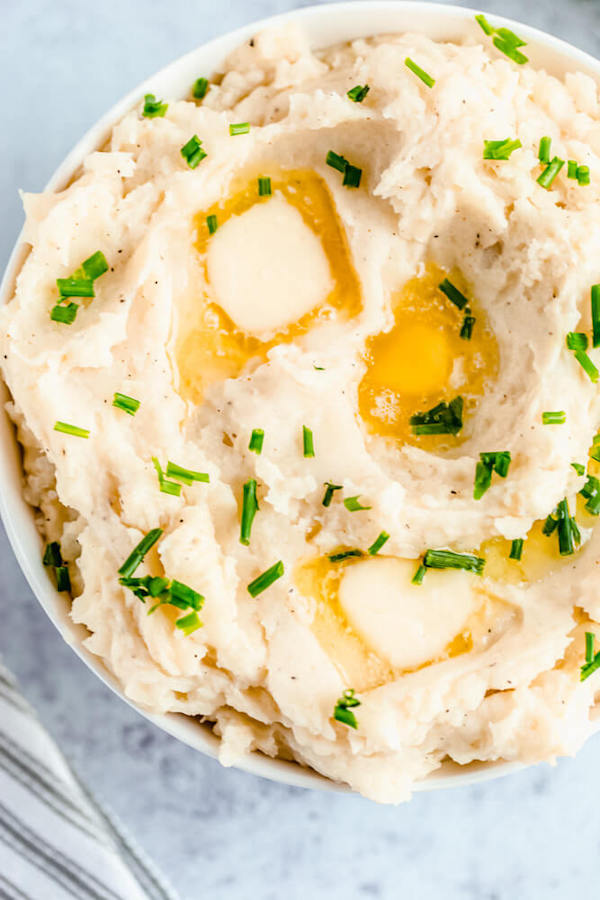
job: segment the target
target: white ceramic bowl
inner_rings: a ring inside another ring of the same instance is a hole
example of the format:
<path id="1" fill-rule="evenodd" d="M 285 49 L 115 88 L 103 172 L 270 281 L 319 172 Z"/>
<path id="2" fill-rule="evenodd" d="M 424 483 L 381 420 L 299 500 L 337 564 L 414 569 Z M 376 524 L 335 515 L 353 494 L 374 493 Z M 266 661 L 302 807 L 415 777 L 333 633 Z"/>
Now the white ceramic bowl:
<path id="1" fill-rule="evenodd" d="M 132 108 L 139 105 L 146 92 L 168 99 L 185 97 L 197 75 L 218 72 L 227 54 L 258 31 L 268 26 L 289 22 L 303 26 L 315 48 L 376 34 L 411 31 L 422 32 L 434 39 L 455 40 L 470 32 L 482 39 L 483 34 L 474 20 L 475 10 L 423 2 L 399 2 L 395 0 L 363 0 L 304 8 L 250 24 L 204 45 L 177 60 L 126 95 L 88 131 L 72 150 L 50 180 L 46 189 L 54 191 L 63 189 L 70 181 L 85 157 L 105 143 L 113 124 Z M 68 614 L 69 606 L 55 588 L 42 564 L 42 542 L 35 526 L 32 510 L 23 500 L 21 460 L 14 429 L 4 414 L 0 419 L 0 513 L 14 552 L 34 594 L 65 640 L 88 666 L 118 695 L 132 705 L 101 661 L 82 646 L 87 630 L 73 623 Z M 511 28 L 526 40 L 530 64 L 560 76 L 569 71 L 579 70 L 600 79 L 600 62 L 562 41 L 527 26 L 491 15 L 492 22 Z M 290 785 L 340 791 L 348 790 L 297 764 L 269 758 L 254 752 L 240 767 L 254 774 Z M 453 787 L 504 775 L 523 767 L 517 763 L 498 762 L 463 766 L 447 764 L 416 787 L 421 790 Z M 200 725 L 197 720 L 178 714 L 153 715 L 135 707 L 149 720 L 181 741 L 211 757 L 217 756 L 219 741 L 207 726 Z M 27 254 L 27 246 L 19 239 L 13 251 L 0 288 L 0 303 L 6 303 L 13 294 L 16 277 Z M 6 388 L 2 385 L 1 402 L 7 399 Z"/>

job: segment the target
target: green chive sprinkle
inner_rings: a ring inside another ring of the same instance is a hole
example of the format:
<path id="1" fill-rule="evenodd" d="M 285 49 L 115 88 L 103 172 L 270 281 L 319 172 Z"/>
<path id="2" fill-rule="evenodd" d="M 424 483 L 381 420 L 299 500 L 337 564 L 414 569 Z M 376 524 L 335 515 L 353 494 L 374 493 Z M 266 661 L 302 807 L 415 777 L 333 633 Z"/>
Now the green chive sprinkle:
<path id="1" fill-rule="evenodd" d="M 311 458 L 315 456 L 313 436 L 312 430 L 303 424 L 303 454 L 305 458 Z"/>
<path id="2" fill-rule="evenodd" d="M 526 46 L 526 43 L 510 30 L 505 28 L 495 28 L 486 18 L 483 14 L 477 14 L 475 19 L 487 36 L 497 35 L 493 39 L 493 43 L 498 49 L 515 62 L 521 65 L 527 62 L 528 58 L 516 48 Z"/>
<path id="3" fill-rule="evenodd" d="M 112 406 L 121 410 L 133 416 L 138 410 L 141 404 L 142 403 L 138 400 L 118 392 L 115 391 Z"/>
<path id="4" fill-rule="evenodd" d="M 207 155 L 206 151 L 201 147 L 202 143 L 198 136 L 195 133 L 181 149 L 180 152 L 182 156 L 186 161 L 189 168 L 194 169 Z"/>
<path id="5" fill-rule="evenodd" d="M 144 98 L 144 105 L 142 115 L 147 118 L 164 117 L 168 108 L 168 104 L 162 102 L 156 99 L 155 95 L 151 94 L 147 94 Z"/>
<path id="6" fill-rule="evenodd" d="M 593 661 L 594 653 L 595 636 L 594 633 L 586 632 L 585 635 L 585 660 L 587 664 Z"/>
<path id="7" fill-rule="evenodd" d="M 523 546 L 524 544 L 524 539 L 514 539 L 511 544 L 511 548 L 509 558 L 519 561 L 522 557 Z"/>
<path id="8" fill-rule="evenodd" d="M 343 503 L 347 510 L 351 512 L 359 511 L 364 510 L 368 510 L 372 508 L 371 506 L 365 506 L 361 504 L 359 500 L 358 495 L 350 497 L 344 499 Z"/>
<path id="9" fill-rule="evenodd" d="M 413 434 L 418 435 L 451 434 L 456 436 L 463 426 L 462 416 L 463 412 L 463 398 L 459 396 L 452 400 L 449 404 L 444 401 L 425 412 L 412 415 L 409 420 L 412 428 Z"/>
<path id="10" fill-rule="evenodd" d="M 249 451 L 256 453 L 258 455 L 260 455 L 262 451 L 264 439 L 264 429 L 253 429 L 248 447 Z"/>
<path id="11" fill-rule="evenodd" d="M 204 99 L 208 90 L 209 84 L 209 80 L 203 77 L 199 77 L 194 83 L 192 90 L 192 95 L 194 99 L 200 100 Z"/>
<path id="12" fill-rule="evenodd" d="M 373 556 L 376 555 L 389 539 L 390 535 L 386 532 L 382 531 L 371 546 L 368 549 L 368 554 Z"/>
<path id="13" fill-rule="evenodd" d="M 573 160 L 568 160 L 567 165 L 567 177 L 570 179 L 577 179 L 577 171 L 578 165 L 577 161 Z M 549 162 L 549 160 L 546 161 Z"/>
<path id="14" fill-rule="evenodd" d="M 153 456 L 152 461 L 153 464 L 157 473 L 160 491 L 166 494 L 179 497 L 181 494 L 181 485 L 174 481 L 168 480 L 164 475 L 162 468 L 158 459 Z"/>
<path id="15" fill-rule="evenodd" d="M 546 536 L 550 536 L 556 528 L 558 523 L 556 519 L 550 514 L 546 519 L 542 528 L 542 534 Z"/>
<path id="16" fill-rule="evenodd" d="M 600 284 L 596 284 L 591 286 L 591 311 L 593 335 L 592 336 L 592 346 L 595 348 L 600 346 Z"/>
<path id="17" fill-rule="evenodd" d="M 521 141 L 517 139 L 512 140 L 509 138 L 502 140 L 484 140 L 484 145 L 483 158 L 486 160 L 508 160 L 514 151 L 522 147 Z"/>
<path id="18" fill-rule="evenodd" d="M 585 507 L 586 511 L 592 515 L 596 516 L 600 514 L 600 480 L 594 476 L 589 474 L 583 488 L 579 492 L 586 501 Z"/>
<path id="19" fill-rule="evenodd" d="M 597 382 L 600 373 L 586 352 L 582 350 L 575 351 L 575 357 L 593 383 Z"/>
<path id="20" fill-rule="evenodd" d="M 594 643 L 595 637 L 593 633 L 586 632 L 585 636 L 586 658 L 585 664 L 581 667 L 580 676 L 580 680 L 584 681 L 600 667 L 600 651 L 594 655 Z"/>
<path id="21" fill-rule="evenodd" d="M 371 87 L 367 84 L 364 85 L 357 85 L 352 88 L 347 92 L 347 96 L 354 102 L 361 103 L 365 99 Z"/>
<path id="22" fill-rule="evenodd" d="M 118 571 L 121 576 L 128 577 L 132 575 L 143 560 L 146 554 L 159 539 L 164 531 L 160 528 L 156 528 L 149 531 L 133 550 L 126 560 L 119 569 Z"/>
<path id="23" fill-rule="evenodd" d="M 443 569 L 450 568 L 473 572 L 478 575 L 482 575 L 485 564 L 485 560 L 474 555 L 457 553 L 449 550 L 436 550 L 430 549 L 425 553 L 423 564 L 426 568 L 432 568 Z"/>
<path id="24" fill-rule="evenodd" d="M 326 159 L 326 164 L 340 172 L 344 173 L 347 166 L 348 162 L 344 157 L 330 150 L 327 154 Z"/>
<path id="25" fill-rule="evenodd" d="M 557 506 L 557 526 L 559 550 L 559 554 L 563 556 L 574 554 L 574 544 L 580 542 L 579 532 L 574 518 L 570 516 L 568 501 L 565 497 Z"/>
<path id="26" fill-rule="evenodd" d="M 330 482 L 325 482 L 326 490 L 321 504 L 325 507 L 330 507 L 333 497 L 335 491 L 342 489 L 342 485 L 338 485 Z"/>
<path id="27" fill-rule="evenodd" d="M 247 546 L 249 545 L 252 525 L 255 515 L 259 508 L 256 495 L 257 483 L 255 479 L 249 479 L 243 486 L 243 499 L 240 532 L 240 543 Z"/>
<path id="28" fill-rule="evenodd" d="M 568 349 L 573 350 L 587 350 L 588 346 L 588 338 L 586 334 L 582 332 L 568 332 L 566 339 L 566 344 Z M 592 308 L 593 306 L 593 300 L 592 302 Z M 598 299 L 600 300 L 600 295 Z"/>
<path id="29" fill-rule="evenodd" d="M 473 328 L 476 321 L 476 318 L 470 314 L 470 310 L 467 308 L 463 321 L 459 335 L 461 339 L 469 340 L 472 338 Z"/>
<path id="30" fill-rule="evenodd" d="M 405 64 L 427 87 L 432 88 L 435 84 L 435 79 L 432 77 L 413 61 L 410 57 L 405 58 Z"/>
<path id="31" fill-rule="evenodd" d="M 60 548 L 60 544 L 56 541 L 47 544 L 45 550 L 42 561 L 44 566 L 53 566 L 57 567 L 63 565 L 63 561 Z"/>
<path id="32" fill-rule="evenodd" d="M 584 165 L 579 165 L 576 172 L 576 177 L 579 185 L 582 186 L 589 185 L 591 180 L 589 167 Z"/>
<path id="33" fill-rule="evenodd" d="M 478 461 L 476 465 L 473 496 L 476 500 L 480 499 L 484 495 L 491 485 L 492 473 L 492 467 L 487 465 L 481 461 Z"/>
<path id="34" fill-rule="evenodd" d="M 495 32 L 495 28 L 491 25 L 483 14 L 475 15 L 475 19 L 483 30 L 486 35 L 490 36 Z"/>
<path id="35" fill-rule="evenodd" d="M 345 551 L 341 551 L 337 553 L 329 555 L 328 556 L 329 561 L 333 563 L 338 562 L 345 560 L 349 558 L 360 558 L 364 556 L 363 550 L 358 549 L 350 549 Z"/>
<path id="36" fill-rule="evenodd" d="M 270 196 L 272 192 L 271 178 L 267 176 L 260 176 L 258 179 L 258 192 L 259 196 Z"/>
<path id="37" fill-rule="evenodd" d="M 65 434 L 82 438 L 89 438 L 90 430 L 82 428 L 57 420 L 54 426 L 54 430 Z"/>
<path id="38" fill-rule="evenodd" d="M 540 141 L 538 153 L 538 158 L 540 162 L 546 165 L 550 163 L 550 159 L 551 138 L 548 136 L 543 136 Z"/>
<path id="39" fill-rule="evenodd" d="M 208 473 L 199 472 L 182 467 L 168 460 L 166 471 L 167 477 L 172 478 L 188 486 L 195 482 L 209 483 L 210 479 Z"/>
<path id="40" fill-rule="evenodd" d="M 71 585 L 69 571 L 66 566 L 59 566 L 55 568 L 55 572 L 57 585 L 57 590 L 60 592 L 71 590 Z"/>
<path id="41" fill-rule="evenodd" d="M 108 271 L 109 266 L 105 256 L 101 251 L 97 251 L 83 262 L 81 267 L 85 276 L 89 279 L 93 281 L 95 280 Z"/>
<path id="42" fill-rule="evenodd" d="M 218 227 L 218 222 L 217 217 L 214 213 L 206 217 L 206 222 L 209 233 L 211 235 L 215 233 Z"/>
<path id="43" fill-rule="evenodd" d="M 411 583 L 415 585 L 422 585 L 424 577 L 427 571 L 427 569 L 425 565 L 421 563 L 418 567 L 412 579 L 411 578 Z"/>
<path id="44" fill-rule="evenodd" d="M 566 421 L 566 411 L 546 411 L 542 413 L 542 423 L 545 425 L 555 425 L 564 424 Z"/>
<path id="45" fill-rule="evenodd" d="M 279 561 L 272 566 L 250 583 L 247 587 L 248 593 L 254 598 L 260 594 L 269 587 L 284 574 L 284 566 L 282 561 Z"/>
<path id="46" fill-rule="evenodd" d="M 57 288 L 62 298 L 75 297 L 79 298 L 88 297 L 92 298 L 95 296 L 93 280 L 86 277 L 78 277 L 72 276 L 67 278 L 60 278 L 56 279 Z"/>
<path id="47" fill-rule="evenodd" d="M 438 285 L 439 290 L 443 292 L 450 301 L 461 310 L 468 304 L 468 298 L 446 278 Z"/>
<path id="48" fill-rule="evenodd" d="M 190 613 L 178 618 L 175 622 L 175 626 L 179 629 L 183 631 L 186 636 L 188 636 L 200 628 L 203 624 L 195 610 Z"/>
<path id="49" fill-rule="evenodd" d="M 581 464 L 575 462 L 570 464 L 574 469 L 578 476 L 583 476 L 585 473 L 585 466 Z"/>
<path id="50" fill-rule="evenodd" d="M 357 719 L 351 709 L 360 706 L 361 702 L 356 698 L 354 689 L 348 689 L 343 692 L 342 696 L 335 704 L 333 715 L 334 719 L 354 729 L 358 728 Z"/>
<path id="51" fill-rule="evenodd" d="M 230 136 L 234 136 L 249 133 L 250 129 L 250 125 L 247 121 L 243 123 L 229 124 L 229 130 Z"/>
<path id="52" fill-rule="evenodd" d="M 76 317 L 78 309 L 78 304 L 71 302 L 69 304 L 65 305 L 58 304 L 53 307 L 50 313 L 50 318 L 54 321 L 66 324 L 72 324 Z"/>
<path id="53" fill-rule="evenodd" d="M 564 160 L 561 159 L 555 156 L 537 179 L 537 183 L 541 185 L 544 188 L 548 190 L 550 189 L 555 179 L 564 165 Z"/>
<path id="54" fill-rule="evenodd" d="M 362 175 L 362 170 L 355 166 L 348 164 L 345 169 L 342 184 L 348 187 L 359 188 Z"/>

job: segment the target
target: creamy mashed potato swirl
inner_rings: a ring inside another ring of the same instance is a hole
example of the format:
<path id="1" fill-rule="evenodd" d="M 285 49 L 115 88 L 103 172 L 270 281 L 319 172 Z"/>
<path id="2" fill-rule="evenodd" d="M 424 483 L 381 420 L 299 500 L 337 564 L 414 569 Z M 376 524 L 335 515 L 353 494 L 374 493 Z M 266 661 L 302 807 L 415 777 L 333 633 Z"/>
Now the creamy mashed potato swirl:
<path id="1" fill-rule="evenodd" d="M 202 101 L 168 99 L 166 115 L 148 119 L 136 108 L 114 127 L 108 146 L 88 157 L 73 184 L 58 194 L 25 195 L 26 239 L 31 246 L 12 300 L 2 312 L 2 364 L 25 457 L 26 492 L 46 541 L 59 540 L 73 586 L 72 617 L 91 632 L 85 644 L 116 675 L 129 699 L 156 713 L 175 711 L 214 722 L 224 763 L 231 764 L 253 749 L 296 760 L 375 799 L 396 802 L 444 761 L 547 760 L 575 751 L 594 728 L 594 703 L 600 676 L 580 680 L 586 633 L 598 634 L 600 534 L 580 492 L 596 464 L 587 458 L 600 422 L 599 390 L 566 344 L 567 332 L 591 333 L 590 286 L 600 281 L 600 122 L 597 84 L 579 73 L 560 80 L 506 58 L 473 33 L 460 44 L 436 43 L 420 35 L 385 36 L 313 53 L 300 32 L 285 29 L 262 34 L 233 54 Z M 181 611 L 168 604 L 153 612 L 119 581 L 118 568 L 147 532 L 159 526 L 164 533 L 135 572 L 177 579 L 203 595 L 202 626 L 188 635 L 175 625 Z M 70 325 L 50 320 L 59 278 L 67 277 L 98 249 L 110 264 Z M 414 435 L 409 416 L 458 396 L 465 400 L 462 426 L 456 435 Z M 539 141 L 551 136 L 553 155 L 590 167 L 591 184 L 581 185 L 562 170 L 548 191 L 540 185 Z M 485 560 L 483 572 L 427 568 L 421 585 L 411 581 L 427 549 L 444 549 Z M 544 536 L 543 524 L 565 498 L 580 530 L 570 553 L 560 555 L 556 531 Z M 475 500 L 473 488 L 479 453 L 510 452 L 510 469 Z M 207 474 L 210 480 L 183 485 L 179 496 L 162 492 L 153 459 Z M 471 342 L 458 336 L 463 315 L 437 287 L 445 277 L 460 288 L 475 320 Z M 248 544 L 240 542 L 243 484 L 256 480 L 258 504 Z M 511 137 L 523 145 L 503 161 L 483 159 L 484 141 Z M 359 187 L 344 185 L 343 172 L 325 162 L 330 150 L 363 171 Z M 284 574 L 253 598 L 247 585 L 280 560 Z M 339 700 L 350 689 L 361 705 L 351 707 L 357 728 L 333 716 Z M 195 134 L 207 156 L 191 169 L 180 152 Z M 111 405 L 115 391 L 141 401 L 133 417 Z M 87 440 L 53 430 L 57 419 L 90 430 Z M 408 56 L 436 78 L 431 90 L 404 64 Z M 248 449 L 253 429 L 265 432 L 261 454 Z M 565 411 L 564 424 L 544 425 L 546 411 Z M 346 96 L 351 87 L 370 85 L 361 103 Z M 510 559 L 512 541 L 524 539 L 522 559 Z M 303 428 L 312 434 L 315 456 L 305 455 Z M 381 531 L 390 536 L 376 552 L 368 553 Z M 270 191 L 258 193 L 257 178 L 270 178 Z M 248 122 L 250 127 L 232 136 L 229 125 Z M 323 503 L 326 483 L 335 485 L 329 505 Z"/>

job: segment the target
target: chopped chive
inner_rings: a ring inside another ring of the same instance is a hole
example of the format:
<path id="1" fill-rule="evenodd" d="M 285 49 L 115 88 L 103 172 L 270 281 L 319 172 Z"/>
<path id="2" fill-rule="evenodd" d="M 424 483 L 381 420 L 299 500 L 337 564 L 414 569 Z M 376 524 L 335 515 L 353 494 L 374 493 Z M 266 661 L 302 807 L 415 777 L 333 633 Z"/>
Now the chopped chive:
<path id="1" fill-rule="evenodd" d="M 58 567 L 63 565 L 63 561 L 60 549 L 60 545 L 56 540 L 47 544 L 45 550 L 42 561 L 44 566 L 51 566 Z"/>
<path id="2" fill-rule="evenodd" d="M 575 357 L 593 383 L 597 382 L 600 373 L 586 352 L 582 350 L 575 351 Z"/>
<path id="3" fill-rule="evenodd" d="M 200 628 L 203 624 L 199 617 L 197 612 L 195 610 L 188 614 L 178 618 L 175 622 L 175 626 L 182 631 L 188 636 Z"/>
<path id="4" fill-rule="evenodd" d="M 475 19 L 483 30 L 486 35 L 490 36 L 494 33 L 495 29 L 488 21 L 483 14 L 475 15 Z"/>
<path id="5" fill-rule="evenodd" d="M 209 474 L 184 468 L 168 460 L 166 471 L 167 477 L 177 480 L 188 486 L 195 482 L 209 483 L 210 479 Z"/>
<path id="6" fill-rule="evenodd" d="M 67 278 L 60 278 L 56 279 L 57 288 L 62 298 L 76 297 L 78 298 L 89 297 L 93 298 L 95 295 L 93 281 L 86 277 L 80 278 L 72 276 Z"/>
<path id="7" fill-rule="evenodd" d="M 489 488 L 491 486 L 492 472 L 492 467 L 487 465 L 483 461 L 478 461 L 476 465 L 473 497 L 477 500 L 481 498 Z"/>
<path id="8" fill-rule="evenodd" d="M 313 364 L 313 369 L 317 371 L 325 371 L 325 369 L 324 367 Z"/>
<path id="9" fill-rule="evenodd" d="M 326 164 L 340 172 L 344 173 L 349 162 L 342 156 L 330 150 L 327 154 L 326 159 Z"/>
<path id="10" fill-rule="evenodd" d="M 558 524 L 557 520 L 550 514 L 546 519 L 542 528 L 542 534 L 546 536 L 550 536 L 556 528 Z"/>
<path id="11" fill-rule="evenodd" d="M 325 507 L 329 507 L 332 501 L 334 492 L 342 489 L 342 485 L 338 485 L 330 482 L 325 482 L 326 490 L 321 504 Z"/>
<path id="12" fill-rule="evenodd" d="M 243 123 L 229 124 L 229 130 L 230 136 L 234 136 L 249 133 L 250 129 L 250 125 L 248 121 Z"/>
<path id="13" fill-rule="evenodd" d="M 509 558 L 519 561 L 522 557 L 523 546 L 524 544 L 524 539 L 514 539 L 511 544 L 511 548 Z"/>
<path id="14" fill-rule="evenodd" d="M 209 84 L 209 80 L 203 77 L 199 77 L 194 83 L 192 89 L 192 95 L 194 99 L 200 100 L 204 99 L 208 90 Z"/>
<path id="15" fill-rule="evenodd" d="M 542 413 L 542 423 L 545 425 L 555 425 L 564 424 L 566 421 L 566 411 L 546 411 Z"/>
<path id="16" fill-rule="evenodd" d="M 540 141 L 538 153 L 538 160 L 546 165 L 550 163 L 550 159 L 551 137 L 547 136 L 543 136 Z"/>
<path id="17" fill-rule="evenodd" d="M 305 458 L 310 458 L 315 456 L 313 434 L 311 429 L 304 425 L 303 426 L 303 454 Z"/>
<path id="18" fill-rule="evenodd" d="M 211 214 L 206 217 L 206 222 L 209 233 L 211 235 L 215 233 L 218 227 L 218 222 L 216 214 Z"/>
<path id="19" fill-rule="evenodd" d="M 565 498 L 559 502 L 557 509 L 557 525 L 559 552 L 560 556 L 571 555 L 574 553 L 574 544 L 580 542 L 579 532 L 574 518 L 570 516 L 568 502 L 569 501 Z"/>
<path id="20" fill-rule="evenodd" d="M 151 459 L 157 473 L 160 491 L 166 494 L 179 497 L 181 494 L 181 485 L 177 482 L 168 480 L 164 475 L 162 468 L 158 459 L 154 455 Z"/>
<path id="21" fill-rule="evenodd" d="M 494 46 L 511 59 L 518 64 L 522 65 L 528 62 L 528 57 L 516 48 L 526 46 L 526 43 L 510 30 L 505 28 L 499 28 L 495 30 L 496 37 L 492 38 Z"/>
<path id="22" fill-rule="evenodd" d="M 267 176 L 260 176 L 258 179 L 258 192 L 259 196 L 270 196 L 272 192 L 271 178 Z"/>
<path id="23" fill-rule="evenodd" d="M 347 510 L 351 512 L 359 511 L 364 510 L 368 510 L 372 508 L 371 506 L 364 506 L 359 502 L 358 495 L 346 498 L 345 498 L 343 502 Z"/>
<path id="24" fill-rule="evenodd" d="M 243 499 L 240 530 L 240 543 L 247 546 L 249 545 L 252 525 L 255 515 L 259 508 L 256 495 L 257 483 L 255 479 L 249 479 L 243 486 Z"/>
<path id="25" fill-rule="evenodd" d="M 425 412 L 412 415 L 409 420 L 412 428 L 413 434 L 418 435 L 449 434 L 456 435 L 462 429 L 463 398 L 457 395 L 449 404 L 444 401 Z"/>
<path id="26" fill-rule="evenodd" d="M 251 582 L 247 587 L 248 593 L 254 598 L 260 594 L 269 587 L 284 574 L 284 566 L 282 561 L 279 561 L 268 569 Z"/>
<path id="27" fill-rule="evenodd" d="M 423 565 L 427 568 L 431 568 L 444 569 L 448 568 L 457 569 L 473 572 L 478 575 L 482 575 L 485 564 L 485 559 L 469 554 L 458 553 L 448 550 L 436 550 L 430 549 L 426 551 L 423 561 Z"/>
<path id="28" fill-rule="evenodd" d="M 594 651 L 595 637 L 594 633 L 586 632 L 585 635 L 585 659 L 586 663 L 592 663 L 594 656 Z"/>
<path id="29" fill-rule="evenodd" d="M 144 98 L 144 105 L 142 115 L 147 118 L 164 117 L 168 108 L 168 104 L 156 99 L 155 95 L 151 94 L 147 94 Z"/>
<path id="30" fill-rule="evenodd" d="M 133 416 L 138 410 L 141 404 L 142 403 L 138 400 L 118 392 L 115 391 L 112 406 L 121 410 Z"/>
<path id="31" fill-rule="evenodd" d="M 592 336 L 592 346 L 595 348 L 600 346 L 600 284 L 596 284 L 591 286 L 591 311 L 593 335 Z"/>
<path id="32" fill-rule="evenodd" d="M 198 136 L 195 133 L 181 149 L 180 152 L 182 156 L 186 161 L 188 166 L 192 169 L 196 168 L 201 161 L 207 157 L 207 153 L 202 147 L 202 143 Z"/>
<path id="33" fill-rule="evenodd" d="M 264 429 L 253 429 L 248 447 L 249 451 L 256 453 L 258 455 L 260 455 L 262 451 L 264 439 Z"/>
<path id="34" fill-rule="evenodd" d="M 347 96 L 354 102 L 361 103 L 365 99 L 371 87 L 367 84 L 364 85 L 357 85 L 352 88 L 347 92 Z"/>
<path id="35" fill-rule="evenodd" d="M 362 169 L 352 165 L 348 164 L 345 169 L 342 185 L 354 188 L 359 188 L 362 175 Z"/>
<path id="36" fill-rule="evenodd" d="M 55 571 L 57 586 L 57 590 L 60 592 L 71 590 L 71 585 L 68 567 L 63 565 L 55 567 Z"/>
<path id="37" fill-rule="evenodd" d="M 149 531 L 133 550 L 117 572 L 124 577 L 132 576 L 138 566 L 143 560 L 146 554 L 159 539 L 163 532 L 162 528 L 154 528 Z"/>
<path id="38" fill-rule="evenodd" d="M 109 270 L 109 266 L 105 256 L 101 251 L 96 251 L 82 263 L 81 267 L 87 279 L 94 281 Z"/>
<path id="39" fill-rule="evenodd" d="M 477 319 L 468 312 L 467 312 L 464 317 L 459 336 L 462 339 L 469 340 L 472 338 L 473 328 Z"/>
<path id="40" fill-rule="evenodd" d="M 426 72 L 408 56 L 405 60 L 405 64 L 427 87 L 432 88 L 435 84 L 435 79 Z"/>
<path id="41" fill-rule="evenodd" d="M 182 608 L 192 608 L 196 610 L 200 610 L 204 602 L 204 597 L 199 593 L 182 582 L 173 579 L 171 583 L 171 603 L 178 605 Z"/>
<path id="42" fill-rule="evenodd" d="M 468 304 L 468 299 L 449 279 L 445 278 L 437 287 L 443 292 L 449 300 L 461 310 Z"/>
<path id="43" fill-rule="evenodd" d="M 518 139 L 511 140 L 509 137 L 503 140 L 484 140 L 484 144 L 483 159 L 488 160 L 508 160 L 514 151 L 522 147 L 521 141 Z"/>
<path id="44" fill-rule="evenodd" d="M 537 183 L 541 185 L 544 188 L 548 190 L 550 189 L 555 179 L 564 165 L 564 160 L 561 159 L 555 156 L 537 179 Z"/>
<path id="45" fill-rule="evenodd" d="M 576 172 L 576 177 L 579 185 L 582 186 L 589 185 L 591 180 L 590 175 L 589 167 L 585 165 L 579 165 Z"/>
<path id="46" fill-rule="evenodd" d="M 584 681 L 591 675 L 600 667 L 600 650 L 594 658 L 593 662 L 587 663 L 581 667 L 580 681 Z"/>
<path id="47" fill-rule="evenodd" d="M 65 305 L 58 304 L 53 307 L 50 313 L 50 318 L 54 321 L 66 324 L 72 324 L 76 317 L 78 309 L 78 304 L 71 302 L 69 304 Z"/>
<path id="48" fill-rule="evenodd" d="M 568 160 L 567 164 L 568 168 L 567 169 L 567 177 L 570 179 L 577 179 L 577 173 L 578 165 L 577 161 L 573 160 Z M 549 163 L 549 160 L 545 161 Z"/>
<path id="49" fill-rule="evenodd" d="M 588 513 L 595 516 L 600 515 L 600 480 L 594 476 L 588 475 L 586 482 L 583 487 L 579 492 L 586 501 L 585 508 Z"/>
<path id="50" fill-rule="evenodd" d="M 583 476 L 585 473 L 585 466 L 581 464 L 575 462 L 570 464 L 574 469 L 578 476 Z"/>
<path id="51" fill-rule="evenodd" d="M 364 556 L 363 550 L 357 549 L 351 549 L 334 554 L 328 555 L 329 562 L 339 562 L 349 558 L 359 558 Z"/>
<path id="52" fill-rule="evenodd" d="M 582 332 L 568 332 L 566 339 L 566 344 L 568 349 L 573 350 L 587 350 L 588 346 L 588 338 L 586 334 Z M 599 306 L 599 314 L 600 312 L 600 294 L 598 298 Z M 592 302 L 592 317 L 593 315 L 593 300 Z M 600 338 L 600 330 L 599 332 L 599 340 Z M 599 330 L 600 328 L 600 322 L 599 324 Z"/>
<path id="53" fill-rule="evenodd" d="M 411 578 L 411 583 L 415 585 L 422 585 L 424 577 L 427 571 L 427 569 L 425 565 L 421 563 L 418 567 L 412 579 Z"/>
<path id="54" fill-rule="evenodd" d="M 358 726 L 356 717 L 350 708 L 355 708 L 361 705 L 361 701 L 356 698 L 354 689 L 348 689 L 343 692 L 342 696 L 335 704 L 333 715 L 334 719 L 356 730 Z"/>
<path id="55" fill-rule="evenodd" d="M 369 555 L 376 555 L 389 539 L 390 535 L 386 532 L 382 531 L 371 546 L 369 547 L 367 551 Z"/>
<path id="56" fill-rule="evenodd" d="M 82 438 L 89 438 L 90 430 L 82 428 L 57 420 L 54 426 L 55 431 Z"/>

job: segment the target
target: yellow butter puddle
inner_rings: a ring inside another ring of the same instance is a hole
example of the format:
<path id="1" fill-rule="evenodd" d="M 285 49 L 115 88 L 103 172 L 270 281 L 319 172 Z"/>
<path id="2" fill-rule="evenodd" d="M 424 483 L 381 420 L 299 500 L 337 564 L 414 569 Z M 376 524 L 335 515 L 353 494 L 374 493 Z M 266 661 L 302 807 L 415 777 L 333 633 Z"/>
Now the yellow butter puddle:
<path id="1" fill-rule="evenodd" d="M 445 272 L 434 264 L 427 264 L 424 274 L 409 280 L 394 300 L 394 324 L 390 331 L 376 335 L 368 341 L 365 351 L 366 372 L 360 384 L 358 396 L 360 414 L 370 432 L 431 450 L 459 445 L 464 439 L 464 429 L 457 435 L 413 435 L 409 418 L 414 414 L 427 411 L 442 401 L 449 402 L 458 395 L 464 398 L 464 421 L 472 413 L 487 384 L 495 377 L 498 369 L 498 347 L 483 312 L 471 295 L 467 284 L 459 271 Z M 465 314 L 439 290 L 439 284 L 447 277 L 469 300 L 469 307 L 476 320 L 470 340 L 459 337 Z"/>
<path id="2" fill-rule="evenodd" d="M 244 175 L 234 186 L 229 198 L 197 214 L 194 221 L 196 236 L 189 291 L 178 303 L 178 327 L 175 342 L 175 356 L 179 378 L 179 391 L 184 398 L 196 403 L 200 402 L 206 389 L 211 383 L 239 375 L 251 359 L 264 360 L 268 351 L 277 344 L 290 342 L 304 334 L 319 321 L 342 316 L 347 319 L 356 315 L 362 307 L 360 284 L 353 267 L 345 234 L 327 186 L 317 174 L 310 170 L 285 170 L 266 167 L 259 172 Z M 318 236 L 329 262 L 334 286 L 324 302 L 291 326 L 265 341 L 240 331 L 219 306 L 209 280 L 207 268 L 207 251 L 211 237 L 207 224 L 207 217 L 216 215 L 219 228 L 231 217 L 242 214 L 258 203 L 268 202 L 269 197 L 258 195 L 258 175 L 270 176 L 272 196 L 279 195 L 300 213 L 305 224 Z"/>
<path id="3" fill-rule="evenodd" d="M 413 668 L 397 669 L 374 649 L 350 624 L 340 603 L 339 590 L 345 569 L 362 561 L 355 558 L 332 563 L 327 556 L 319 556 L 302 561 L 296 568 L 294 575 L 295 584 L 304 596 L 313 598 L 317 604 L 311 628 L 323 650 L 339 671 L 346 684 L 353 687 L 358 692 L 373 689 L 395 680 L 402 676 L 445 660 L 457 657 L 483 645 L 493 626 L 497 629 L 500 621 L 507 622 L 514 617 L 514 612 L 510 606 L 476 586 L 479 602 L 476 610 L 470 617 L 465 627 L 446 647 L 443 655 Z M 425 577 L 435 577 L 433 570 Z M 415 569 L 419 563 L 415 559 Z"/>

